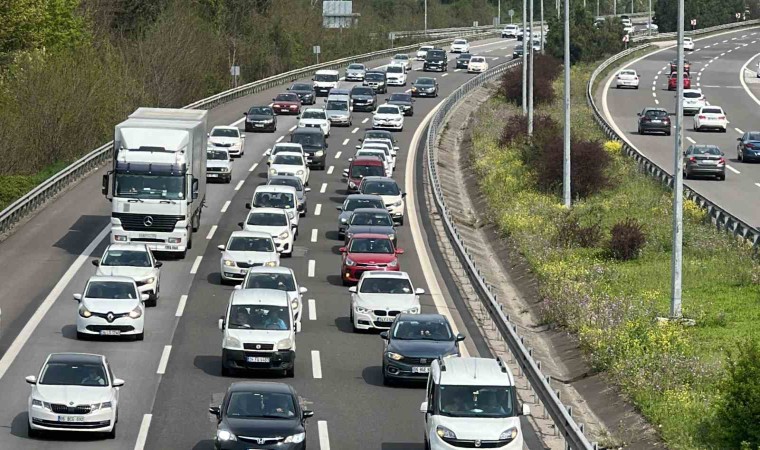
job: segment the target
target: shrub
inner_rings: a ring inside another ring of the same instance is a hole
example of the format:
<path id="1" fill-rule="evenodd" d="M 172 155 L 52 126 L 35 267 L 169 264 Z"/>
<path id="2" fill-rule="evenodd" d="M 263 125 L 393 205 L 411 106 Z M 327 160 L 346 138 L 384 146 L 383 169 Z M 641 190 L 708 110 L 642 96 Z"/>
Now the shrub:
<path id="1" fill-rule="evenodd" d="M 571 139 L 571 192 L 574 197 L 586 197 L 599 191 L 608 185 L 608 177 L 605 171 L 611 162 L 611 158 L 598 141 L 591 141 Z M 541 148 L 535 149 L 542 155 L 537 161 L 538 186 L 546 191 L 552 191 L 562 184 L 564 167 L 564 144 L 558 133 L 553 135 L 543 131 L 546 138 L 540 144 Z"/>
<path id="2" fill-rule="evenodd" d="M 508 118 L 501 132 L 499 140 L 499 145 L 503 147 L 516 142 L 517 139 L 525 139 L 528 121 L 527 116 L 519 114 L 514 114 Z"/>
<path id="3" fill-rule="evenodd" d="M 538 105 L 551 103 L 555 101 L 556 97 L 554 90 L 554 81 L 559 74 L 562 67 L 560 61 L 551 56 L 538 54 L 534 54 L 534 88 L 533 97 L 534 105 Z M 506 71 L 503 76 L 499 92 L 505 99 L 516 104 L 522 104 L 522 66 L 518 66 Z"/>
<path id="4" fill-rule="evenodd" d="M 755 339 L 749 339 L 737 345 L 736 350 L 728 352 L 726 367 L 727 376 L 722 384 L 723 398 L 718 410 L 718 417 L 727 441 L 731 448 L 740 448 L 745 441 L 751 448 L 757 448 L 760 444 L 760 389 L 760 343 Z"/>
<path id="5" fill-rule="evenodd" d="M 581 225 L 578 217 L 568 213 L 561 217 L 557 226 L 557 233 L 555 237 L 555 242 L 562 247 L 571 247 L 576 246 L 586 248 L 594 247 L 601 241 L 601 223 L 597 221 L 588 226 Z"/>
<path id="6" fill-rule="evenodd" d="M 641 224 L 635 218 L 628 218 L 623 221 L 616 223 L 611 230 L 611 238 L 609 242 L 609 250 L 611 255 L 615 258 L 621 260 L 631 260 L 637 257 L 646 242 L 646 237 Z"/>

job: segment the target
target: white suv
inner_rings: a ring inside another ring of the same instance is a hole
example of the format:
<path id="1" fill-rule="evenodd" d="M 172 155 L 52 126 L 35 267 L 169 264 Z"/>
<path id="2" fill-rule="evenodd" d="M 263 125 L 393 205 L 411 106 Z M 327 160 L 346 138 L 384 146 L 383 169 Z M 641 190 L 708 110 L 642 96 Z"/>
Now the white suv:
<path id="1" fill-rule="evenodd" d="M 374 329 L 389 329 L 397 316 L 402 313 L 413 314 L 419 314 L 421 310 L 419 298 L 425 292 L 422 288 L 415 289 L 408 274 L 400 271 L 365 271 L 361 277 L 358 285 L 348 288 L 351 294 L 350 305 L 350 318 L 354 331 Z"/>
<path id="2" fill-rule="evenodd" d="M 426 400 L 420 405 L 420 412 L 424 414 L 425 448 L 433 450 L 446 450 L 464 447 L 483 447 L 510 450 L 522 450 L 524 441 L 519 416 L 531 414 L 528 405 L 519 403 L 512 373 L 502 359 L 467 357 L 450 357 L 432 361 L 427 387 Z"/>

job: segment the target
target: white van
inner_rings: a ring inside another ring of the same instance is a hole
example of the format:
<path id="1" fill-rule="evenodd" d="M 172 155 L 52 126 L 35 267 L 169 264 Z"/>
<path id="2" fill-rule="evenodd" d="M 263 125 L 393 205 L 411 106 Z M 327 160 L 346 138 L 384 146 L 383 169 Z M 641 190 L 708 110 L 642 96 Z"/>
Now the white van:
<path id="1" fill-rule="evenodd" d="M 287 213 L 296 234 L 297 233 L 300 215 L 298 209 L 298 203 L 297 192 L 295 188 L 291 186 L 281 185 L 260 185 L 255 190 L 251 202 L 246 204 L 246 209 L 259 208 L 277 208 L 284 209 Z"/>
<path id="2" fill-rule="evenodd" d="M 330 90 L 338 87 L 340 76 L 339 70 L 318 70 L 312 79 L 314 88 L 318 96 L 327 96 Z"/>
<path id="3" fill-rule="evenodd" d="M 352 112 L 353 108 L 349 95 L 338 95 L 330 94 L 326 100 L 325 107 L 325 112 L 330 123 L 339 126 L 352 126 Z"/>
<path id="4" fill-rule="evenodd" d="M 296 333 L 300 331 L 300 322 L 295 321 L 287 292 L 276 289 L 241 289 L 232 292 L 225 315 L 219 318 L 218 327 L 223 332 L 221 369 L 223 376 L 229 376 L 238 370 L 272 370 L 283 371 L 286 377 L 295 377 Z"/>
<path id="5" fill-rule="evenodd" d="M 519 403 L 512 373 L 501 358 L 497 359 L 470 357 L 450 357 L 433 361 L 428 378 L 426 400 L 420 405 L 420 412 L 424 414 L 425 448 L 439 450 L 460 447 L 474 448 L 478 447 L 514 450 L 522 450 L 524 441 L 519 416 L 531 414 L 528 405 Z"/>

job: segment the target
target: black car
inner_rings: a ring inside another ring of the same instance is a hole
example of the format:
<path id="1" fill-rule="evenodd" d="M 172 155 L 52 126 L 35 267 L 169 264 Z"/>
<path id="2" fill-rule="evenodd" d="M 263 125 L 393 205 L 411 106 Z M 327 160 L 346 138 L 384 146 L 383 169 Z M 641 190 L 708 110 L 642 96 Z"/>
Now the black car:
<path id="1" fill-rule="evenodd" d="M 216 436 L 214 442 L 215 449 L 220 450 L 236 449 L 247 450 L 251 449 L 306 450 L 306 432 L 305 427 L 306 419 L 313 416 L 313 411 L 303 408 L 300 398 L 294 388 L 285 383 L 245 381 L 233 383 L 228 389 L 220 406 L 209 407 L 209 412 L 215 416 L 218 422 Z"/>
<path id="2" fill-rule="evenodd" d="M 662 132 L 669 137 L 671 134 L 671 121 L 668 112 L 663 108 L 656 108 L 650 107 L 648 108 L 644 108 L 641 113 L 638 113 L 638 133 L 642 135 L 647 133 L 656 132 Z"/>
<path id="3" fill-rule="evenodd" d="M 273 109 L 268 106 L 253 106 L 248 111 L 243 113 L 245 117 L 245 131 L 264 131 L 275 132 L 277 127 L 277 119 Z"/>
<path id="4" fill-rule="evenodd" d="M 297 94 L 302 104 L 307 105 L 311 105 L 315 104 L 316 100 L 316 93 L 314 89 L 312 84 L 304 83 L 295 83 L 287 89 L 290 92 Z"/>
<path id="5" fill-rule="evenodd" d="M 456 61 L 456 68 L 458 69 L 467 68 L 469 64 L 469 60 L 471 59 L 472 55 L 471 53 L 462 53 L 457 56 Z"/>
<path id="6" fill-rule="evenodd" d="M 377 103 L 377 99 L 375 91 L 372 87 L 364 86 L 359 86 L 357 85 L 352 88 L 350 92 L 350 96 L 354 112 L 355 111 L 374 111 Z"/>
<path id="7" fill-rule="evenodd" d="M 375 70 L 365 72 L 365 77 L 363 83 L 364 86 L 368 86 L 372 88 L 377 93 L 387 93 L 387 80 L 386 73 L 383 71 Z"/>
<path id="8" fill-rule="evenodd" d="M 307 163 L 309 167 L 315 167 L 320 170 L 324 170 L 326 161 L 326 150 L 328 146 L 327 142 L 321 128 L 303 127 L 298 127 L 290 134 L 290 142 L 300 144 L 307 156 Z"/>
<path id="9" fill-rule="evenodd" d="M 346 246 L 354 234 L 367 233 L 387 235 L 393 243 L 394 247 L 397 245 L 397 239 L 394 221 L 388 211 L 384 208 L 356 208 L 348 222 L 344 235 L 344 241 Z"/>
<path id="10" fill-rule="evenodd" d="M 413 83 L 411 92 L 413 97 L 438 97 L 438 84 L 435 78 L 421 77 L 416 79 Z"/>
<path id="11" fill-rule="evenodd" d="M 423 65 L 423 71 L 442 71 L 440 72 L 448 71 L 448 57 L 446 51 L 439 49 L 435 49 L 427 51 L 426 58 Z"/>
<path id="12" fill-rule="evenodd" d="M 737 147 L 737 156 L 740 161 L 745 162 L 757 161 L 760 160 L 760 132 L 750 131 L 743 134 L 742 137 L 738 138 L 739 143 Z"/>
<path id="13" fill-rule="evenodd" d="M 393 93 L 386 100 L 387 104 L 395 105 L 399 106 L 405 116 L 413 116 L 414 112 L 413 106 L 414 100 L 411 94 L 401 93 Z"/>
<path id="14" fill-rule="evenodd" d="M 522 45 L 518 45 L 514 48 L 513 52 L 513 56 L 512 54 L 513 59 L 522 58 L 524 54 L 524 49 Z"/>
<path id="15" fill-rule="evenodd" d="M 446 317 L 440 314 L 401 314 L 396 317 L 390 330 L 380 333 L 381 338 L 387 341 L 384 347 L 382 367 L 384 384 L 388 385 L 397 380 L 416 380 L 427 381 L 432 360 L 448 356 L 460 356 L 459 342 L 464 340 L 465 336 L 461 334 L 454 334 Z M 403 279 L 395 280 L 377 279 L 382 282 L 403 283 L 408 281 Z M 404 288 L 411 291 L 411 286 Z"/>

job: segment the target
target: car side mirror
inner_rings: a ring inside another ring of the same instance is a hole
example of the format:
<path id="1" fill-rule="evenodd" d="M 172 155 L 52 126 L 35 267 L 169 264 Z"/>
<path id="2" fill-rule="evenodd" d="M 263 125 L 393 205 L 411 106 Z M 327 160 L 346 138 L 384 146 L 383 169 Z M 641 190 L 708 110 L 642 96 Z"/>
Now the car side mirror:
<path id="1" fill-rule="evenodd" d="M 353 286 L 349 287 L 348 291 L 351 293 L 355 293 L 357 292 L 357 288 L 356 286 Z"/>
<path id="2" fill-rule="evenodd" d="M 241 229 L 244 228 L 244 222 L 238 222 L 238 225 Z"/>
<path id="3" fill-rule="evenodd" d="M 743 139 L 740 137 L 736 139 L 738 140 L 736 141 L 740 141 Z"/>
<path id="4" fill-rule="evenodd" d="M 300 114 L 296 116 L 296 119 L 300 119 L 301 118 Z"/>
<path id="5" fill-rule="evenodd" d="M 304 192 L 310 192 L 311 190 L 311 188 L 310 187 L 306 187 L 304 190 Z"/>
<path id="6" fill-rule="evenodd" d="M 523 402 L 520 415 L 527 416 L 531 415 L 530 406 L 524 403 Z"/>
<path id="7" fill-rule="evenodd" d="M 351 162 L 355 159 L 352 157 L 350 158 L 348 158 L 348 162 Z"/>
<path id="8" fill-rule="evenodd" d="M 250 210 L 252 208 L 251 203 L 246 203 L 245 206 L 246 209 Z"/>
<path id="9" fill-rule="evenodd" d="M 456 335 L 456 341 L 459 342 L 464 341 L 466 338 L 466 336 L 461 333 L 460 333 Z"/>
<path id="10" fill-rule="evenodd" d="M 37 379 L 36 376 L 32 375 L 30 375 L 26 377 L 25 378 L 26 383 L 31 384 L 33 385 L 37 383 Z"/>
<path id="11" fill-rule="evenodd" d="M 401 195 L 402 198 L 405 198 L 407 194 L 408 193 L 403 192 Z"/>
<path id="12" fill-rule="evenodd" d="M 161 268 L 163 266 L 163 262 L 161 261 L 156 261 L 155 264 L 155 268 Z"/>
<path id="13" fill-rule="evenodd" d="M 82 294 L 76 293 L 77 294 L 73 294 L 73 298 L 77 301 L 80 302 L 82 299 Z"/>
<path id="14" fill-rule="evenodd" d="M 308 292 L 308 290 L 307 288 L 302 286 L 303 287 L 299 287 L 299 292 L 300 294 L 304 294 Z"/>
<path id="15" fill-rule="evenodd" d="M 338 205 L 340 206 L 336 206 L 336 210 L 340 211 L 344 210 L 343 209 L 342 205 Z"/>
<path id="16" fill-rule="evenodd" d="M 347 251 L 346 247 L 340 247 L 339 250 L 340 253 L 345 253 Z"/>
<path id="17" fill-rule="evenodd" d="M 264 153 L 265 156 L 267 156 L 271 155 L 272 152 L 271 149 L 267 149 Z"/>
<path id="18" fill-rule="evenodd" d="M 272 101 L 275 101 L 275 98 L 272 98 Z"/>
<path id="19" fill-rule="evenodd" d="M 223 331 L 225 328 L 225 323 L 224 318 L 223 316 L 218 319 L 218 328 Z"/>
<path id="20" fill-rule="evenodd" d="M 97 267 L 99 266 L 99 260 L 95 259 L 96 260 L 92 260 L 92 264 Z"/>
<path id="21" fill-rule="evenodd" d="M 427 401 L 421 403 L 419 411 L 422 413 L 427 413 L 429 412 L 428 403 Z"/>
<path id="22" fill-rule="evenodd" d="M 637 113 L 637 116 L 641 116 L 641 113 Z"/>
<path id="23" fill-rule="evenodd" d="M 384 331 L 379 334 L 379 335 L 383 340 L 387 340 L 389 339 L 389 335 L 387 331 Z"/>
<path id="24" fill-rule="evenodd" d="M 246 135 L 245 134 L 241 134 L 241 138 L 244 139 L 246 138 Z"/>
<path id="25" fill-rule="evenodd" d="M 220 251 L 224 251 L 225 249 L 225 245 L 218 245 L 217 247 Z M 242 226 L 242 222 L 238 225 Z"/>
<path id="26" fill-rule="evenodd" d="M 210 137 L 210 133 L 207 133 L 207 137 Z"/>
<path id="27" fill-rule="evenodd" d="M 141 301 L 144 302 L 148 301 L 150 297 L 148 294 L 141 294 Z"/>
<path id="28" fill-rule="evenodd" d="M 241 290 L 243 288 L 242 285 L 243 284 L 236 284 L 233 289 L 236 290 Z"/>
<path id="29" fill-rule="evenodd" d="M 303 418 L 306 419 L 312 417 L 313 417 L 314 413 L 312 410 L 303 410 L 302 413 Z"/>
<path id="30" fill-rule="evenodd" d="M 415 289 L 415 294 L 417 295 L 421 295 L 425 294 L 425 290 L 422 288 L 419 288 Z"/>
<path id="31" fill-rule="evenodd" d="M 725 156 L 725 153 L 723 152 L 721 152 L 721 156 Z"/>
<path id="32" fill-rule="evenodd" d="M 243 112 L 243 115 L 246 116 L 248 115 L 248 112 Z"/>
<path id="33" fill-rule="evenodd" d="M 214 407 L 209 407 L 208 411 L 218 419 L 216 420 L 220 420 L 221 418 L 221 410 L 219 406 L 212 406 Z"/>
<path id="34" fill-rule="evenodd" d="M 193 178 L 192 181 L 192 199 L 194 200 L 198 198 L 199 192 L 198 193 L 199 187 L 199 181 L 197 178 Z"/>
<path id="35" fill-rule="evenodd" d="M 125 381 L 123 379 L 115 378 L 114 378 L 112 382 L 112 386 L 115 387 L 121 387 L 125 385 Z"/>
<path id="36" fill-rule="evenodd" d="M 355 148 L 357 149 L 361 149 L 362 148 L 361 145 L 356 145 Z"/>

